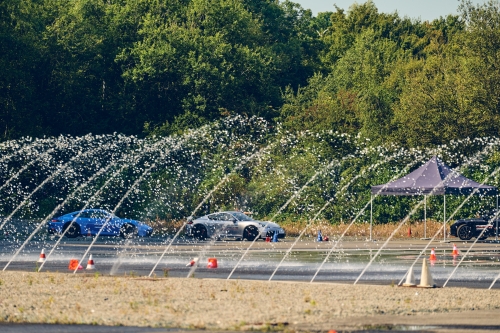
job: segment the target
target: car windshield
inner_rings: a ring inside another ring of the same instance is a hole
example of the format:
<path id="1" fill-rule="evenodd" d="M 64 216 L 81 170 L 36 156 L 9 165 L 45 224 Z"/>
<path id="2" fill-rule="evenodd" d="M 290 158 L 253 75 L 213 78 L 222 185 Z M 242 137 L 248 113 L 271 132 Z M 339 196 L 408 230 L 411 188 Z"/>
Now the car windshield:
<path id="1" fill-rule="evenodd" d="M 253 221 L 253 219 L 242 213 L 238 212 L 233 212 L 232 214 L 237 220 L 242 221 Z"/>

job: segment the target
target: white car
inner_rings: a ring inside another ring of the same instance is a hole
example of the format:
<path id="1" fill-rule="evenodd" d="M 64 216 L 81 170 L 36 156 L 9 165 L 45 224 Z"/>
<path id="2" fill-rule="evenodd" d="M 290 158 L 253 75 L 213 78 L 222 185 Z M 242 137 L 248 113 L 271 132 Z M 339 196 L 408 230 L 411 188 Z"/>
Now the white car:
<path id="1" fill-rule="evenodd" d="M 252 241 L 257 238 L 273 237 L 276 232 L 279 238 L 285 238 L 285 231 L 276 223 L 255 220 L 241 212 L 235 211 L 224 211 L 203 216 L 188 222 L 186 226 L 186 230 L 187 234 L 199 240 L 203 240 L 207 238 L 224 239 L 248 240 Z"/>

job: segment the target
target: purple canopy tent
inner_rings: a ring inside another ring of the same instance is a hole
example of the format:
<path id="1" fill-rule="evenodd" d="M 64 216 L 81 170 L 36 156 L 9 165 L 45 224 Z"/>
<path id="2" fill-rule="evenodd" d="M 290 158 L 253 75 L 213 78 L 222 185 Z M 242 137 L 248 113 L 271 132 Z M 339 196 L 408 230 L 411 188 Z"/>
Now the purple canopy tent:
<path id="1" fill-rule="evenodd" d="M 444 201 L 444 217 L 443 221 L 444 227 L 444 241 L 446 241 L 446 194 L 459 195 L 468 195 L 474 193 L 485 195 L 496 195 L 496 206 L 498 210 L 498 191 L 496 187 L 487 185 L 483 185 L 467 178 L 452 169 L 435 156 L 434 156 L 423 165 L 409 174 L 401 178 L 383 185 L 371 186 L 370 241 L 372 237 L 373 209 L 373 195 L 399 195 L 403 196 L 424 195 L 424 238 L 426 238 L 426 199 L 427 195 L 443 195 Z"/>

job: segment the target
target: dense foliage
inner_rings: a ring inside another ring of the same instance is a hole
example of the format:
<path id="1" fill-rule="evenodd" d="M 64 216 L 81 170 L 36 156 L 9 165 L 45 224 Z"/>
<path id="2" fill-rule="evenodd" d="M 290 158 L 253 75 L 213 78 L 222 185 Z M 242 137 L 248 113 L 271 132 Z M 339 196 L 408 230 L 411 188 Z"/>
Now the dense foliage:
<path id="1" fill-rule="evenodd" d="M 43 0 L 7 0 L 0 3 L 0 126 L 3 139 L 31 136 L 120 132 L 128 134 L 140 134 L 143 129 L 163 134 L 217 119 L 223 114 L 234 113 L 274 117 L 282 103 L 281 89 L 287 86 L 297 87 L 305 84 L 317 65 L 311 13 L 290 2 L 280 4 L 276 1 L 206 0 L 77 0 L 73 1 Z"/>
<path id="2" fill-rule="evenodd" d="M 0 125 L 2 140 L 30 136 L 121 132 L 127 134 L 155 133 L 168 134 L 209 122 L 228 114 L 255 115 L 282 122 L 291 130 L 334 130 L 347 133 L 358 133 L 377 142 L 393 141 L 410 146 L 428 146 L 466 137 L 497 136 L 499 132 L 500 72 L 499 66 L 500 36 L 500 2 L 493 0 L 477 6 L 465 0 L 459 5 L 460 15 L 443 17 L 430 22 L 401 17 L 397 14 L 379 13 L 372 1 L 316 15 L 291 2 L 272 0 L 83 0 L 65 1 L 51 0 L 5 0 L 0 3 Z"/>

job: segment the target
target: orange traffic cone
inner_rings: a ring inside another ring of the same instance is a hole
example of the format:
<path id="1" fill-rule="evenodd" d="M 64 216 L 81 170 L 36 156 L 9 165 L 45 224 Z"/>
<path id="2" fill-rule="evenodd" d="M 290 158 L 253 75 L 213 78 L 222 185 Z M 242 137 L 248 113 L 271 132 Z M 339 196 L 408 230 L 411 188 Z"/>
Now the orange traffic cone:
<path id="1" fill-rule="evenodd" d="M 74 259 L 71 259 L 68 267 L 69 270 L 73 270 L 77 269 L 79 265 L 78 260 Z"/>
<path id="2" fill-rule="evenodd" d="M 208 263 L 207 268 L 216 268 L 218 267 L 217 263 L 217 259 L 215 258 L 208 258 Z"/>
<path id="3" fill-rule="evenodd" d="M 411 225 L 409 225 L 408 232 L 407 234 L 409 238 L 410 237 L 412 236 Z"/>
<path id="4" fill-rule="evenodd" d="M 435 261 L 437 260 L 436 256 L 435 251 L 434 249 L 431 249 L 431 253 L 429 259 L 431 261 Z"/>
<path id="5" fill-rule="evenodd" d="M 38 260 L 37 262 L 40 263 L 44 263 L 46 259 L 46 256 L 44 252 L 44 249 L 42 249 Z"/>
<path id="6" fill-rule="evenodd" d="M 94 262 L 91 254 L 89 257 L 89 258 L 86 269 L 89 270 L 94 270 L 95 268 Z"/>
<path id="7" fill-rule="evenodd" d="M 74 259 L 71 259 L 68 268 L 69 270 L 73 270 L 73 271 L 77 269 L 79 270 L 83 269 L 83 266 L 79 264 L 78 260 Z"/>
<path id="8" fill-rule="evenodd" d="M 186 267 L 190 266 L 194 266 L 197 262 L 198 261 L 198 257 L 196 257 L 192 259 L 186 266 Z"/>
<path id="9" fill-rule="evenodd" d="M 455 244 L 453 244 L 452 256 L 459 256 L 459 252 Z"/>

